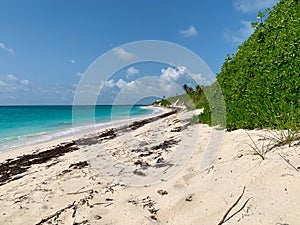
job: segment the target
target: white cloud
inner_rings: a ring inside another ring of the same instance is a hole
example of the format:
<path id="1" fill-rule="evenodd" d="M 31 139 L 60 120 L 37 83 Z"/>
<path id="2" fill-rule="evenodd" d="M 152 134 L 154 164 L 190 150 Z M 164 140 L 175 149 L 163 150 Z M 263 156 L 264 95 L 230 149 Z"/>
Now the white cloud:
<path id="1" fill-rule="evenodd" d="M 0 42 L 0 49 L 2 49 L 8 52 L 13 55 L 14 55 L 14 50 L 12 48 L 8 48 L 4 43 Z"/>
<path id="2" fill-rule="evenodd" d="M 127 82 L 127 87 L 131 88 L 132 89 L 136 87 L 136 85 L 139 85 L 141 83 L 137 80 L 133 81 L 132 81 L 128 83 Z"/>
<path id="3" fill-rule="evenodd" d="M 114 90 L 114 88 L 118 88 L 121 89 L 131 83 L 128 83 L 122 79 L 120 79 L 116 82 L 112 79 L 107 81 L 102 81 L 98 84 L 96 84 L 86 83 L 81 85 L 81 90 L 79 91 L 92 93 L 94 94 L 99 92 L 97 91 L 104 89 L 102 90 L 108 91 L 110 88 L 110 90 Z M 73 84 L 73 88 L 77 89 L 77 85 L 75 84 Z"/>
<path id="4" fill-rule="evenodd" d="M 99 92 L 100 88 L 102 88 L 104 83 L 105 82 L 100 82 L 102 83 L 98 85 L 89 83 L 85 83 L 81 84 L 78 86 L 78 84 L 73 84 L 73 89 L 76 89 L 77 94 L 79 94 L 85 96 L 89 96 L 89 97 L 93 96 L 97 96 Z"/>
<path id="5" fill-rule="evenodd" d="M 180 85 L 181 86 L 186 83 L 187 85 L 189 82 L 204 85 L 210 85 L 213 81 L 214 83 L 215 78 L 211 76 L 202 76 L 201 73 L 197 73 L 190 71 L 187 67 L 183 66 L 177 66 L 176 68 L 173 67 L 169 67 L 165 69 L 162 69 L 161 72 L 160 78 L 169 82 L 174 82 Z"/>
<path id="6" fill-rule="evenodd" d="M 36 87 L 30 89 L 30 98 L 35 100 L 34 101 L 44 102 L 41 104 L 49 104 L 47 103 L 54 104 L 62 104 L 60 103 L 68 104 L 72 103 L 72 99 L 74 98 L 75 90 L 75 85 L 55 84 L 50 84 L 52 85 L 40 86 L 34 86 Z M 91 89 L 87 89 L 88 92 Z M 36 95 L 39 98 L 35 98 Z"/>
<path id="7" fill-rule="evenodd" d="M 121 103 L 122 104 L 131 104 L 136 102 L 146 97 L 161 97 L 165 96 L 167 97 L 175 95 L 177 93 L 183 93 L 182 87 L 175 82 L 171 82 L 167 80 L 163 79 L 161 79 L 158 77 L 146 77 L 127 83 L 126 87 L 122 89 L 120 93 L 117 97 L 115 103 L 117 104 Z"/>
<path id="8" fill-rule="evenodd" d="M 85 74 L 84 73 L 78 72 L 77 71 L 76 76 L 81 77 Z"/>
<path id="9" fill-rule="evenodd" d="M 266 9 L 266 8 L 274 6 L 279 0 L 234 0 L 233 4 L 235 8 L 236 9 L 244 13 L 257 12 L 257 11 Z"/>
<path id="10" fill-rule="evenodd" d="M 27 80 L 23 80 L 19 79 L 15 76 L 11 74 L 7 74 L 0 77 L 0 86 L 2 86 L 2 89 L 1 87 L 0 92 L 4 93 L 7 92 L 13 92 L 17 90 L 29 91 L 28 90 L 30 89 L 28 89 L 31 84 L 31 82 Z"/>
<path id="11" fill-rule="evenodd" d="M 20 84 L 26 86 L 30 84 L 31 83 L 27 80 L 20 80 Z"/>
<path id="12" fill-rule="evenodd" d="M 178 66 L 177 68 L 169 67 L 166 69 L 161 69 L 161 73 L 160 78 L 170 81 L 174 80 L 175 81 L 180 77 L 178 76 L 184 75 L 186 72 L 186 67 L 182 66 Z"/>
<path id="13" fill-rule="evenodd" d="M 120 89 L 124 88 L 127 84 L 127 82 L 122 79 L 120 79 L 116 82 L 116 86 Z"/>
<path id="14" fill-rule="evenodd" d="M 71 64 L 75 64 L 75 60 L 74 59 L 70 59 L 69 61 Z"/>
<path id="15" fill-rule="evenodd" d="M 139 74 L 139 70 L 133 67 L 131 67 L 127 69 L 126 73 L 126 77 L 129 78 L 129 76 L 135 75 Z"/>
<path id="16" fill-rule="evenodd" d="M 182 34 L 184 37 L 191 37 L 196 36 L 198 32 L 197 32 L 196 28 L 192 25 L 191 24 L 189 28 L 185 30 L 181 30 L 179 31 L 181 35 Z"/>
<path id="17" fill-rule="evenodd" d="M 118 87 L 120 89 L 121 89 L 133 82 L 130 82 L 128 83 L 122 79 L 120 79 L 116 82 L 112 79 L 110 80 L 101 82 L 100 86 L 105 87 L 111 88 Z"/>
<path id="18" fill-rule="evenodd" d="M 124 50 L 123 48 L 117 48 L 119 47 L 113 49 L 113 50 L 116 56 L 121 59 L 126 61 L 131 60 L 136 58 L 136 56 L 134 54 Z"/>
<path id="19" fill-rule="evenodd" d="M 15 76 L 11 74 L 8 74 L 5 76 L 7 80 L 12 81 L 17 81 L 18 80 Z"/>
<path id="20" fill-rule="evenodd" d="M 72 86 L 63 84 L 50 84 L 43 86 L 38 86 L 26 79 L 21 79 L 16 76 L 12 74 L 8 74 L 0 76 L 0 103 L 3 104 L 71 104 L 74 97 L 75 91 L 76 86 Z M 91 90 L 89 87 L 87 91 Z"/>
<path id="21" fill-rule="evenodd" d="M 115 86 L 115 83 L 113 79 L 105 82 L 105 86 L 112 88 Z"/>
<path id="22" fill-rule="evenodd" d="M 249 38 L 249 36 L 253 33 L 254 29 L 251 26 L 251 22 L 249 21 L 240 21 L 241 25 L 241 28 L 237 30 L 227 30 L 224 34 L 225 39 L 228 41 L 235 43 L 240 44 Z"/>
<path id="23" fill-rule="evenodd" d="M 7 84 L 0 79 L 0 86 L 7 86 Z"/>

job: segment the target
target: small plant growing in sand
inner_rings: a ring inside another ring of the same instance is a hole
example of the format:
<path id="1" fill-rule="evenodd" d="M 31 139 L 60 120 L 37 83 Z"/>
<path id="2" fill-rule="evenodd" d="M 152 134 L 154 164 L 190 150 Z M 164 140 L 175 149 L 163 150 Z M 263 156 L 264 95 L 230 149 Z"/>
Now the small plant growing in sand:
<path id="1" fill-rule="evenodd" d="M 273 149 L 273 148 L 282 146 L 287 145 L 292 148 L 292 144 L 295 142 L 300 140 L 300 134 L 298 130 L 288 129 L 286 130 L 282 130 L 276 131 L 278 130 L 272 131 L 270 131 L 270 136 L 267 137 L 267 140 L 268 139 L 275 143 L 271 148 Z"/>
<path id="2" fill-rule="evenodd" d="M 252 137 L 247 133 L 247 134 L 251 141 L 251 144 L 248 144 L 254 152 L 258 155 L 264 160 L 267 153 L 276 148 L 279 147 L 287 145 L 292 148 L 293 143 L 297 141 L 299 142 L 294 145 L 299 145 L 300 143 L 300 133 L 298 129 L 289 129 L 285 130 L 280 130 L 268 131 L 269 135 L 260 136 L 262 137 L 258 140 L 263 142 L 260 144 L 254 141 Z"/>
<path id="3" fill-rule="evenodd" d="M 266 138 L 273 141 L 275 143 L 274 144 L 271 148 L 271 149 L 282 146 L 287 145 L 291 147 L 293 143 L 300 140 L 299 118 L 293 116 L 297 110 L 292 106 L 291 105 L 290 110 L 290 111 L 287 116 L 287 120 L 281 120 L 280 118 L 276 118 L 275 121 L 278 125 L 279 130 L 269 131 L 270 135 Z"/>
<path id="4" fill-rule="evenodd" d="M 248 134 L 250 133 L 246 132 L 251 141 L 251 144 L 248 144 L 250 148 L 254 151 L 255 154 L 260 156 L 262 159 L 263 161 L 266 157 L 266 154 L 271 150 L 270 147 L 272 143 L 272 140 L 268 139 L 264 137 L 261 139 L 259 139 L 263 142 L 260 144 L 259 144 L 253 140 L 253 138 Z M 267 140 L 269 140 L 269 142 L 267 143 L 264 142 Z"/>

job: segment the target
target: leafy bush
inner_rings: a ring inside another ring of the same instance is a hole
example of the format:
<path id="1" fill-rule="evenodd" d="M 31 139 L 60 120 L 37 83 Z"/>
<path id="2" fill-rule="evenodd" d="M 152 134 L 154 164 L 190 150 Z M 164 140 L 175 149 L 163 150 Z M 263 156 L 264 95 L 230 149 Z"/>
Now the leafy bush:
<path id="1" fill-rule="evenodd" d="M 219 85 L 216 82 L 209 86 L 198 86 L 194 89 L 186 85 L 182 86 L 187 93 L 187 94 L 193 102 L 194 108 L 199 109 L 204 109 L 203 113 L 202 113 L 197 116 L 197 121 L 201 123 L 206 123 L 210 125 L 221 125 L 221 127 L 226 127 L 226 120 L 225 116 L 226 114 L 226 110 L 224 101 L 222 93 Z M 193 118 L 193 122 L 195 122 L 196 118 Z"/>
<path id="2" fill-rule="evenodd" d="M 239 47 L 237 52 L 231 56 L 227 55 L 221 71 L 217 76 L 217 82 L 208 87 L 198 87 L 194 89 L 185 85 L 183 87 L 187 94 L 192 100 L 195 108 L 204 108 L 204 112 L 198 116 L 200 122 L 212 125 L 220 125 L 227 128 L 227 130 L 233 130 L 241 128 L 247 129 L 262 128 L 270 128 L 295 130 L 299 130 L 300 126 L 300 51 L 299 43 L 300 35 L 300 0 L 282 0 L 275 6 L 273 12 L 268 9 L 264 12 L 258 12 L 258 21 L 252 24 L 255 29 L 254 33 Z M 222 103 L 223 97 L 226 104 L 226 110 Z M 225 123 L 224 112 L 226 112 L 226 125 Z M 221 91 L 218 85 L 221 85 Z"/>
<path id="3" fill-rule="evenodd" d="M 259 13 L 258 22 L 253 24 L 255 31 L 238 49 L 237 53 L 232 56 L 228 55 L 222 67 L 221 73 L 217 75 L 217 80 L 222 89 L 226 103 L 226 109 L 227 129 L 232 130 L 240 128 L 264 128 L 266 127 L 284 129 L 290 128 L 290 125 L 300 127 L 300 49 L 299 45 L 300 33 L 300 0 L 281 0 L 274 8 L 272 12 Z M 270 13 L 266 21 L 262 18 Z"/>

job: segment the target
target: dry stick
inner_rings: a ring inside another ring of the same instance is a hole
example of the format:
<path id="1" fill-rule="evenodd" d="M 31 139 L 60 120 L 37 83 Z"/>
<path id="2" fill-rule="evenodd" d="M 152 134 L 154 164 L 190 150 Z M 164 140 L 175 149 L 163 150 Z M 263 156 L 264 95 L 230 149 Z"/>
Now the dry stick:
<path id="1" fill-rule="evenodd" d="M 101 202 L 97 203 L 92 204 L 94 205 L 102 205 L 107 203 L 105 202 Z"/>
<path id="2" fill-rule="evenodd" d="M 168 166 L 163 172 L 164 175 L 165 173 L 171 166 Z"/>
<path id="3" fill-rule="evenodd" d="M 68 209 L 74 206 L 74 205 L 76 201 L 73 202 L 73 203 L 64 208 L 59 210 L 55 213 L 43 219 L 35 225 L 40 225 L 46 222 L 54 217 L 58 216 L 64 211 L 67 209 Z"/>
<path id="4" fill-rule="evenodd" d="M 226 222 L 227 221 L 229 220 L 227 219 L 226 218 L 230 212 L 238 203 L 242 197 L 245 191 L 246 187 L 244 185 L 243 191 L 242 193 L 233 205 L 227 210 L 222 219 L 218 224 L 219 225 L 220 225 Z M 237 212 L 241 211 L 241 209 L 243 209 L 246 204 L 250 199 L 248 199 L 242 208 Z M 229 218 L 229 219 L 233 217 L 232 216 L 230 217 Z M 234 215 L 237 213 L 233 214 Z"/>
<path id="5" fill-rule="evenodd" d="M 80 194 L 88 192 L 93 191 L 93 189 L 88 189 L 90 190 L 81 191 L 77 192 L 67 193 L 67 195 L 73 195 Z"/>
<path id="6" fill-rule="evenodd" d="M 113 204 L 112 202 L 110 203 L 109 203 L 103 207 L 107 207 Z"/>
<path id="7" fill-rule="evenodd" d="M 43 202 L 45 199 L 49 193 L 46 193 L 45 197 L 44 195 Z"/>
<path id="8" fill-rule="evenodd" d="M 246 205 L 252 197 L 248 198 L 242 207 L 237 211 L 225 220 L 224 223 L 226 222 L 240 212 Z"/>
<path id="9" fill-rule="evenodd" d="M 298 172 L 300 171 L 293 165 L 289 162 L 289 160 L 284 157 L 279 153 L 277 154 L 282 158 L 291 166 Z"/>

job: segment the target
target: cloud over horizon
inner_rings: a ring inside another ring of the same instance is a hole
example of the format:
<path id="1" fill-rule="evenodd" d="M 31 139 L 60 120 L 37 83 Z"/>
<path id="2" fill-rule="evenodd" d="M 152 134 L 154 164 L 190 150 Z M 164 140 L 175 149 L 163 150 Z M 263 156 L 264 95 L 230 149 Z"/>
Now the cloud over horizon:
<path id="1" fill-rule="evenodd" d="M 0 92 L 13 92 L 17 90 L 19 90 L 28 91 L 29 86 L 31 83 L 30 81 L 26 80 L 19 79 L 15 76 L 12 74 L 5 74 L 7 75 L 0 76 Z"/>

